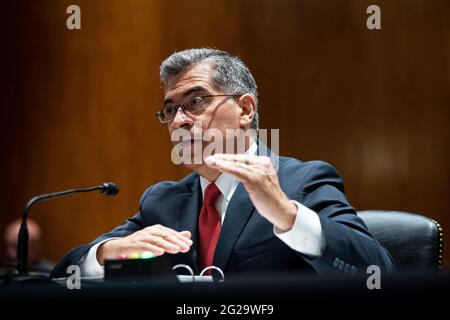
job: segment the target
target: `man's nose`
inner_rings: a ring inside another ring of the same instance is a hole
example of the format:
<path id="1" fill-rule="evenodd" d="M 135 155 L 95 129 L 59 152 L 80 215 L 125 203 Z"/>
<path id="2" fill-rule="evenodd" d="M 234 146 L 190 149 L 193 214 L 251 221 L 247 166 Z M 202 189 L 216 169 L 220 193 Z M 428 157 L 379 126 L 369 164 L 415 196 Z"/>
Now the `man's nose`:
<path id="1" fill-rule="evenodd" d="M 172 122 L 172 126 L 174 129 L 181 128 L 185 127 L 183 128 L 189 127 L 193 125 L 193 121 L 184 111 L 181 107 L 179 107 Z"/>

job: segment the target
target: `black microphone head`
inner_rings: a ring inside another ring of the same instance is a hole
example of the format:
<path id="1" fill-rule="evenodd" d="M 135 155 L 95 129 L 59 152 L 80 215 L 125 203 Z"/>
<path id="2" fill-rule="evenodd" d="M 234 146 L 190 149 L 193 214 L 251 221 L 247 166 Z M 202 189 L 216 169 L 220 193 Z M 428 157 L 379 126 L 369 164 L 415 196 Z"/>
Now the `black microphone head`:
<path id="1" fill-rule="evenodd" d="M 106 182 L 106 183 L 101 184 L 102 188 L 101 192 L 104 193 L 109 196 L 113 196 L 117 194 L 118 194 L 119 190 L 119 186 L 114 183 L 110 182 Z"/>

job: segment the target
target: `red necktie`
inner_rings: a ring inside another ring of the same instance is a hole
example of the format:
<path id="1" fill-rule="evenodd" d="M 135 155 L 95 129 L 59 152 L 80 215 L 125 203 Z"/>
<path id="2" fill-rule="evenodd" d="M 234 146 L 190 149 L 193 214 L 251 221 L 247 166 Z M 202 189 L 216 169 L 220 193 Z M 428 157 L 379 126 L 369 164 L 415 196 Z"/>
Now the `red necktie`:
<path id="1" fill-rule="evenodd" d="M 205 190 L 203 205 L 200 212 L 199 221 L 199 258 L 200 268 L 203 269 L 206 267 L 212 266 L 213 262 L 214 253 L 219 236 L 221 227 L 220 221 L 220 217 L 214 205 L 221 193 L 220 191 L 214 183 L 210 183 Z M 207 274 L 211 274 L 211 269 L 204 273 Z"/>

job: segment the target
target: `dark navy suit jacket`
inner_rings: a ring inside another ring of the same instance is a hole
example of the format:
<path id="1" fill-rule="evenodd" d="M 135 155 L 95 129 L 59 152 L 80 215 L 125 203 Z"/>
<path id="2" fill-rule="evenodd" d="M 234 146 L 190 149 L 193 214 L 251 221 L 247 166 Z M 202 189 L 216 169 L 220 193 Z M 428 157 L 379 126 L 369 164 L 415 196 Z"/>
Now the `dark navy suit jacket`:
<path id="1" fill-rule="evenodd" d="M 365 272 L 368 265 L 379 265 L 383 271 L 390 272 L 394 270 L 393 262 L 388 252 L 372 237 L 364 223 L 357 215 L 355 210 L 346 199 L 342 180 L 337 171 L 330 165 L 321 161 L 303 162 L 293 158 L 277 157 L 279 164 L 278 174 L 281 187 L 290 199 L 295 200 L 318 213 L 325 238 L 325 248 L 321 257 L 314 259 L 294 251 L 273 234 L 273 225 L 260 215 L 255 209 L 242 183 L 239 184 L 229 204 L 214 256 L 214 265 L 219 267 L 227 274 L 238 272 L 264 272 L 297 270 L 314 271 L 321 275 L 350 274 Z M 199 271 L 197 262 L 198 216 L 202 202 L 202 193 L 198 174 L 192 173 L 177 182 L 162 182 L 152 186 L 145 191 L 141 199 L 139 212 L 124 222 L 124 224 L 99 237 L 90 243 L 76 248 L 66 255 L 53 271 L 52 277 L 64 277 L 68 266 L 79 262 L 92 246 L 105 239 L 113 237 L 123 237 L 151 225 L 160 224 L 178 231 L 189 230 L 192 234 L 193 245 L 187 253 L 172 255 L 167 253 L 173 265 L 181 263 L 190 265 L 197 275 Z"/>

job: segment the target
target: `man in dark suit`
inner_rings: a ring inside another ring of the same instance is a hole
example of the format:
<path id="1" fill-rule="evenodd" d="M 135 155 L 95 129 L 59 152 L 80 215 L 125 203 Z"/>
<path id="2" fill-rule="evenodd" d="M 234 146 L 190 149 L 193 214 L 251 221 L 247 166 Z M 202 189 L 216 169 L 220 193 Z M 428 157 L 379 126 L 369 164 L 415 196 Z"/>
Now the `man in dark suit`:
<path id="1" fill-rule="evenodd" d="M 54 269 L 53 276 L 66 276 L 67 266 L 78 263 L 84 275 L 102 275 L 103 260 L 147 252 L 157 255 L 168 254 L 173 264 L 188 264 L 197 273 L 205 267 L 212 265 L 219 267 L 226 273 L 294 270 L 301 269 L 314 271 L 323 275 L 364 273 L 369 265 L 378 265 L 383 271 L 392 272 L 394 268 L 390 255 L 371 235 L 345 197 L 342 180 L 333 166 L 321 161 L 302 162 L 296 159 L 277 156 L 253 135 L 245 133 L 258 131 L 257 95 L 256 84 L 249 70 L 240 59 L 222 51 L 207 49 L 192 49 L 174 53 L 162 63 L 160 76 L 165 90 L 164 106 L 157 114 L 161 123 L 167 123 L 176 152 L 171 153 L 183 158 L 181 162 L 194 172 L 177 182 L 161 182 L 147 189 L 141 199 L 139 212 L 120 226 L 85 245 L 72 250 Z M 233 145 L 225 152 L 210 151 L 213 141 Z M 243 143 L 241 148 L 232 144 L 235 139 L 226 135 L 230 130 L 236 132 Z M 211 130 L 218 134 L 212 139 L 207 135 L 197 135 L 196 130 Z M 201 150 L 200 162 L 196 156 L 194 150 Z"/>

